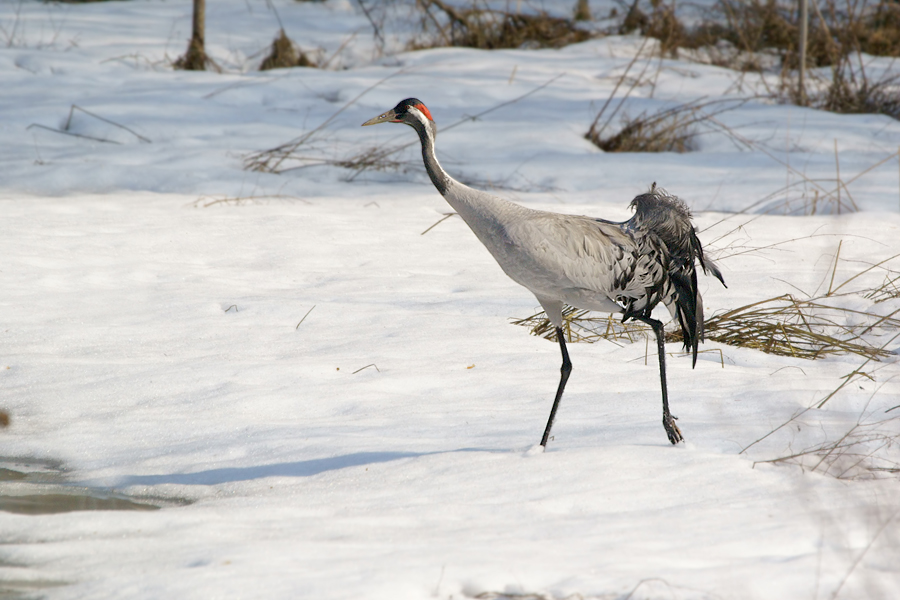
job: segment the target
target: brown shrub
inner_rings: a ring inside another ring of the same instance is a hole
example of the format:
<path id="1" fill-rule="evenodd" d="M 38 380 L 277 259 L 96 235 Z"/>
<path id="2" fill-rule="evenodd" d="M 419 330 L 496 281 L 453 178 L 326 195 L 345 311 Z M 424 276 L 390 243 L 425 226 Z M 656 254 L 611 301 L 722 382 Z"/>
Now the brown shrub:
<path id="1" fill-rule="evenodd" d="M 306 67 L 316 66 L 302 51 L 298 51 L 293 42 L 288 37 L 282 28 L 273 42 L 269 55 L 264 59 L 259 68 L 261 71 L 279 68 Z"/>
<path id="2" fill-rule="evenodd" d="M 441 46 L 457 46 L 484 49 L 496 49 L 528 47 L 548 47 L 557 48 L 586 40 L 590 37 L 590 33 L 576 27 L 574 20 L 554 17 L 542 11 L 533 14 L 498 10 L 476 7 L 474 3 L 469 8 L 459 9 L 449 5 L 442 0 L 418 0 L 423 13 L 423 30 L 430 24 L 437 29 L 438 39 L 418 40 L 409 45 L 411 49 Z"/>

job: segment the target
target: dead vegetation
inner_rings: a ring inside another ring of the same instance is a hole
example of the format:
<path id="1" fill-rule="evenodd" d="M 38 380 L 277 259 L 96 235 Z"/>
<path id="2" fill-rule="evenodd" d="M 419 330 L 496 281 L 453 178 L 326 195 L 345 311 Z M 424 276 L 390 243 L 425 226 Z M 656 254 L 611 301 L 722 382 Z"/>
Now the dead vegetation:
<path id="1" fill-rule="evenodd" d="M 827 80 L 818 82 L 818 89 L 808 94 L 809 99 L 808 104 L 815 108 L 843 114 L 882 114 L 900 120 L 900 76 L 888 76 L 874 81 L 868 76 L 863 63 L 854 64 L 851 57 L 845 57 L 831 67 L 831 77 Z M 791 93 L 791 99 L 797 103 L 801 103 L 795 94 Z"/>
<path id="2" fill-rule="evenodd" d="M 697 150 L 695 139 L 699 134 L 701 128 L 711 117 L 737 108 L 750 99 L 741 99 L 707 100 L 702 98 L 689 102 L 659 109 L 653 112 L 643 111 L 634 117 L 624 114 L 618 125 L 611 128 L 615 133 L 607 133 L 616 114 L 626 103 L 627 96 L 620 99 L 617 107 L 605 121 L 601 122 L 609 102 L 602 108 L 584 137 L 606 152 L 675 152 L 682 153 Z"/>
<path id="3" fill-rule="evenodd" d="M 74 104 L 71 104 L 68 116 L 64 124 L 61 128 L 55 128 L 36 123 L 29 124 L 25 129 L 37 128 L 57 133 L 104 143 L 121 144 L 124 142 L 111 138 L 110 136 L 102 137 L 80 133 L 74 130 L 77 125 L 75 121 L 76 114 L 84 114 L 87 119 L 97 121 L 126 132 L 142 143 L 152 143 L 150 139 L 140 134 L 128 127 Z"/>
<path id="4" fill-rule="evenodd" d="M 740 107 L 752 98 L 734 98 L 711 100 L 704 98 L 651 111 L 644 110 L 635 116 L 629 116 L 627 106 L 637 105 L 643 98 L 631 98 L 635 90 L 643 86 L 650 86 L 651 94 L 661 65 L 657 62 L 657 72 L 648 75 L 647 71 L 652 63 L 644 53 L 647 45 L 646 40 L 618 78 L 613 89 L 585 134 L 585 138 L 606 152 L 686 152 L 696 150 L 695 139 L 701 128 L 709 123 L 717 115 Z M 628 77 L 640 61 L 642 65 L 640 72 L 634 76 Z M 621 95 L 616 96 L 623 87 L 628 87 Z M 621 111 L 623 116 L 616 119 Z"/>
<path id="5" fill-rule="evenodd" d="M 205 0 L 193 0 L 192 25 L 192 35 L 186 52 L 173 63 L 174 69 L 202 71 L 209 67 L 221 73 L 220 67 L 206 54 L 205 47 Z"/>
<path id="6" fill-rule="evenodd" d="M 688 28 L 679 19 L 673 5 L 653 0 L 645 13 L 639 0 L 634 2 L 615 30 L 621 32 L 637 30 L 660 42 L 658 48 L 645 42 L 622 74 L 584 137 L 606 152 L 688 152 L 697 149 L 698 136 L 714 130 L 726 134 L 739 146 L 759 149 L 757 144 L 744 139 L 717 120 L 716 116 L 759 96 L 713 100 L 702 98 L 680 104 L 647 109 L 650 103 L 633 92 L 648 85 L 651 98 L 663 63 L 653 57 L 696 48 L 714 49 L 728 66 L 745 70 L 763 70 L 763 55 L 780 59 L 782 83 L 778 89 L 770 89 L 766 97 L 797 102 L 836 112 L 880 113 L 900 118 L 900 95 L 897 78 L 870 80 L 863 65 L 852 62 L 861 49 L 895 52 L 889 34 L 898 23 L 898 8 L 882 0 L 873 6 L 871 0 L 861 0 L 842 12 L 831 0 L 824 11 L 817 11 L 819 27 L 810 35 L 810 63 L 830 65 L 830 78 L 813 78 L 810 91 L 799 92 L 788 67 L 795 66 L 797 12 L 790 5 L 774 0 L 719 0 L 716 11 Z M 574 19 L 551 16 L 544 12 L 498 11 L 482 1 L 416 0 L 421 30 L 408 47 L 465 46 L 485 49 L 533 47 L 557 47 L 586 39 L 591 35 L 577 26 Z M 245 156 L 245 169 L 275 173 L 318 165 L 336 166 L 352 171 L 351 180 L 366 171 L 420 171 L 413 161 L 396 157 L 414 141 L 386 147 L 358 147 L 354 144 L 343 144 L 323 134 L 329 121 L 290 142 Z M 291 66 L 327 66 L 328 61 L 316 61 L 298 50 L 282 29 L 261 69 Z M 811 206 L 812 213 L 832 210 L 838 213 L 856 210 L 851 195 L 813 185 L 803 206 Z M 383 45 L 382 23 L 361 3 Z M 577 4 L 579 18 L 587 18 L 583 3 Z"/>
<path id="7" fill-rule="evenodd" d="M 473 1 L 464 7 L 460 8 L 442 0 L 416 0 L 421 13 L 421 34 L 407 45 L 411 50 L 443 46 L 460 46 L 487 50 L 509 48 L 557 48 L 588 39 L 592 35 L 576 25 L 575 20 L 552 16 L 542 10 L 532 12 L 502 10 L 490 7 L 486 2 Z M 579 13 L 583 18 L 585 13 L 583 9 Z"/>
<path id="8" fill-rule="evenodd" d="M 885 301 L 896 297 L 900 273 L 884 268 L 886 263 L 900 256 L 895 256 L 873 265 L 835 287 L 834 278 L 840 257 L 839 245 L 828 290 L 822 295 L 804 298 L 789 294 L 765 299 L 711 316 L 705 323 L 705 336 L 707 340 L 738 347 L 753 349 L 772 354 L 813 360 L 833 355 L 851 354 L 875 361 L 890 357 L 892 353 L 884 346 L 872 342 L 891 331 L 900 330 L 900 308 L 884 315 L 874 311 L 862 311 L 842 306 L 841 296 L 854 296 Z M 642 325 L 620 322 L 611 315 L 594 316 L 588 311 L 568 307 L 563 311 L 564 324 L 563 329 L 567 341 L 592 343 L 601 340 L 619 343 L 646 339 L 650 330 Z M 513 324 L 531 328 L 531 334 L 556 340 L 555 329 L 542 311 L 525 318 L 512 320 Z M 876 268 L 887 273 L 884 283 L 878 287 L 843 292 L 851 282 Z M 666 342 L 679 342 L 683 339 L 679 328 L 666 330 Z"/>
<path id="9" fill-rule="evenodd" d="M 244 168 L 248 170 L 276 174 L 308 166 L 326 164 L 341 166 L 336 161 L 325 156 L 320 145 L 329 124 L 366 94 L 392 77 L 393 75 L 380 80 L 364 90 L 317 126 L 291 141 L 269 149 L 250 153 L 243 158 Z"/>
<path id="10" fill-rule="evenodd" d="M 326 144 L 333 147 L 335 141 L 327 132 L 330 123 L 369 92 L 391 78 L 403 72 L 399 71 L 383 79 L 364 90 L 320 124 L 294 140 L 266 150 L 250 153 L 244 157 L 244 169 L 269 173 L 280 173 L 313 166 L 334 166 L 346 169 L 353 173 L 347 178 L 352 181 L 361 173 L 375 171 L 400 171 L 421 170 L 421 160 L 418 156 L 411 161 L 398 159 L 398 154 L 407 148 L 419 144 L 418 139 L 385 146 L 371 146 L 359 148 L 357 143 L 348 144 L 350 150 L 345 153 L 335 152 L 329 157 L 324 151 Z M 440 129 L 444 132 L 470 122 L 474 122 L 488 114 L 518 102 L 538 92 L 563 76 L 559 75 L 517 97 L 456 121 Z"/>
<path id="11" fill-rule="evenodd" d="M 484 49 L 561 47 L 600 35 L 639 33 L 643 36 L 657 40 L 659 55 L 677 57 L 679 52 L 708 48 L 731 48 L 736 51 L 721 54 L 740 61 L 722 65 L 745 70 L 762 70 L 764 62 L 759 61 L 760 54 L 776 55 L 783 68 L 792 69 L 798 66 L 800 17 L 797 3 L 786 0 L 719 0 L 710 7 L 699 7 L 662 0 L 632 0 L 620 17 L 616 8 L 610 13 L 611 23 L 602 28 L 578 26 L 593 21 L 588 2 L 576 0 L 571 18 L 550 15 L 544 10 L 518 4 L 512 9 L 499 9 L 485 0 L 416 0 L 419 21 L 417 37 L 408 44 L 410 50 L 444 46 L 460 46 Z M 900 56 L 900 6 L 895 0 L 860 0 L 844 3 L 826 0 L 820 9 L 818 3 L 811 3 L 806 56 L 809 66 L 830 66 L 857 51 L 878 56 Z M 381 35 L 380 27 L 376 27 L 376 35 Z"/>
<path id="12" fill-rule="evenodd" d="M 876 303 L 879 303 L 895 299 L 900 298 L 900 275 L 892 273 L 886 276 L 882 284 L 864 293 L 863 297 L 871 300 Z"/>
<path id="13" fill-rule="evenodd" d="M 611 314 L 600 316 L 595 316 L 589 311 L 566 306 L 563 311 L 563 324 L 562 328 L 566 342 L 576 342 L 593 343 L 601 339 L 615 343 L 622 342 L 632 343 L 646 338 L 651 329 L 647 326 L 634 322 L 624 323 Z M 553 341 L 557 341 L 556 329 L 546 316 L 544 310 L 521 319 L 511 319 L 512 324 L 531 328 L 531 334 Z M 666 341 L 671 341 L 670 333 L 666 332 Z"/>
<path id="14" fill-rule="evenodd" d="M 750 204 L 735 214 L 746 214 L 754 211 L 760 214 L 777 214 L 799 216 L 822 214 L 842 214 L 856 212 L 859 208 L 851 190 L 851 185 L 862 180 L 875 170 L 900 158 L 900 150 L 886 155 L 872 164 L 850 176 L 842 169 L 837 139 L 834 140 L 834 152 L 835 168 L 833 177 L 812 177 L 772 151 L 766 144 L 747 138 L 711 116 L 705 124 L 712 126 L 728 136 L 736 145 L 762 153 L 785 168 L 786 175 L 793 181 Z"/>
<path id="15" fill-rule="evenodd" d="M 827 304 L 820 299 L 799 299 L 789 294 L 763 300 L 712 316 L 705 322 L 705 336 L 707 340 L 768 353 L 812 360 L 830 355 L 853 354 L 877 360 L 892 356 L 890 351 L 867 341 L 866 335 L 900 327 L 900 318 L 855 310 Z M 588 311 L 567 307 L 563 313 L 564 321 L 563 330 L 567 341 L 592 343 L 601 340 L 632 343 L 647 338 L 650 329 L 640 324 L 622 323 L 611 315 L 594 316 Z M 531 328 L 532 334 L 556 341 L 555 328 L 541 311 L 526 318 L 512 320 L 513 324 Z M 666 342 L 683 342 L 680 329 L 666 330 Z"/>
<path id="16" fill-rule="evenodd" d="M 868 75 L 861 55 L 900 57 L 900 4 L 893 0 L 862 0 L 840 4 L 833 0 L 811 4 L 805 56 L 805 68 L 828 67 L 824 72 L 810 72 L 810 80 L 801 86 L 796 73 L 800 66 L 800 17 L 797 3 L 780 0 L 719 0 L 708 14 L 694 20 L 694 26 L 685 25 L 674 3 L 667 4 L 661 0 L 649 0 L 648 6 L 637 0 L 619 24 L 618 33 L 636 31 L 658 41 L 658 52 L 663 56 L 686 57 L 742 71 L 764 72 L 774 68 L 780 74 L 781 84 L 773 94 L 785 101 L 839 113 L 875 113 L 900 118 L 900 79 L 889 76 L 875 80 Z"/>
<path id="17" fill-rule="evenodd" d="M 796 68 L 799 55 L 800 14 L 797 3 L 783 0 L 719 0 L 690 26 L 684 24 L 673 2 L 668 4 L 661 0 L 649 0 L 643 3 L 639 0 L 633 3 L 618 27 L 619 34 L 638 31 L 645 36 L 658 39 L 662 54 L 677 56 L 679 50 L 689 50 L 711 46 L 730 46 L 747 55 L 769 52 L 776 54 L 787 68 Z M 808 26 L 807 60 L 810 66 L 829 66 L 856 51 L 876 56 L 900 56 L 900 5 L 892 0 L 860 0 L 840 4 L 834 0 L 826 0 L 820 9 L 819 3 L 811 2 Z"/>
<path id="18" fill-rule="evenodd" d="M 891 353 L 882 347 L 874 345 L 865 339 L 868 334 L 890 328 L 900 328 L 900 319 L 827 304 L 823 298 L 799 299 L 789 293 L 740 307 L 711 317 L 706 322 L 706 339 L 734 346 L 754 349 L 767 353 L 813 360 L 830 355 L 853 354 L 878 360 L 889 357 Z M 672 341 L 681 341 L 680 330 L 672 333 Z"/>
<path id="19" fill-rule="evenodd" d="M 280 29 L 278 36 L 273 41 L 270 52 L 260 65 L 259 70 L 262 71 L 280 68 L 305 67 L 313 67 L 317 65 L 301 50 L 297 48 L 293 41 L 287 35 L 284 29 Z"/>
<path id="20" fill-rule="evenodd" d="M 814 444 L 801 450 L 771 459 L 755 461 L 754 465 L 763 463 L 796 465 L 805 470 L 822 473 L 840 479 L 869 479 L 890 474 L 900 474 L 900 461 L 895 450 L 900 442 L 900 416 L 882 418 L 870 413 L 865 413 L 835 439 Z"/>
<path id="21" fill-rule="evenodd" d="M 743 448 L 740 453 L 745 453 L 765 440 L 777 435 L 788 436 L 787 446 L 788 452 L 769 459 L 757 460 L 753 464 L 784 464 L 797 466 L 804 470 L 818 472 L 840 479 L 871 479 L 900 473 L 900 414 L 895 413 L 900 407 L 889 397 L 879 397 L 884 387 L 892 384 L 893 377 L 886 378 L 878 385 L 853 418 L 846 419 L 843 424 L 823 421 L 818 411 L 845 389 L 862 389 L 860 382 L 872 383 L 876 381 L 877 372 L 887 365 L 869 366 L 873 359 L 868 358 L 860 366 L 841 378 L 842 382 L 824 398 L 795 413 L 781 424 Z M 887 343 L 893 343 L 900 336 L 898 332 Z M 813 442 L 812 439 L 825 437 L 824 441 Z M 801 450 L 795 450 L 794 445 L 802 445 Z M 848 388 L 850 383 L 858 384 Z"/>
<path id="22" fill-rule="evenodd" d="M 293 203 L 298 202 L 309 205 L 309 201 L 299 197 L 280 194 L 260 194 L 256 195 L 251 195 L 234 197 L 230 196 L 201 196 L 189 205 L 195 208 L 207 208 L 215 206 L 227 205 L 232 206 L 260 205 L 272 202 L 278 202 Z"/>

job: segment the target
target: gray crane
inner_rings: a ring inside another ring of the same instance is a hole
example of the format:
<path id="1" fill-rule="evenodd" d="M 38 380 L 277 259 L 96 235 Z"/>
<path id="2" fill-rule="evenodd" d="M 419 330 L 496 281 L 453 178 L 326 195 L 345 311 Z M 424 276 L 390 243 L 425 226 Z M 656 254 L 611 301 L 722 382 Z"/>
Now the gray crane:
<path id="1" fill-rule="evenodd" d="M 662 322 L 651 317 L 651 310 L 661 301 L 681 325 L 685 347 L 691 349 L 695 367 L 699 342 L 703 336 L 703 302 L 698 290 L 695 261 L 726 285 L 719 268 L 704 255 L 686 204 L 653 184 L 649 192 L 635 197 L 631 204 L 636 214 L 624 223 L 582 216 L 573 216 L 530 209 L 469 187 L 453 179 L 441 167 L 434 152 L 437 129 L 430 112 L 419 99 L 411 98 L 399 102 L 394 108 L 362 124 L 366 126 L 387 122 L 408 124 L 419 136 L 426 171 L 437 190 L 472 230 L 511 279 L 533 292 L 555 329 L 562 356 L 561 377 L 540 445 L 545 448 L 572 366 L 564 339 L 562 311 L 565 304 L 583 309 L 623 314 L 623 322 L 633 319 L 649 325 L 656 336 L 662 395 L 663 425 L 670 442 L 675 445 L 684 438 L 669 410 L 665 365 L 664 329 Z"/>

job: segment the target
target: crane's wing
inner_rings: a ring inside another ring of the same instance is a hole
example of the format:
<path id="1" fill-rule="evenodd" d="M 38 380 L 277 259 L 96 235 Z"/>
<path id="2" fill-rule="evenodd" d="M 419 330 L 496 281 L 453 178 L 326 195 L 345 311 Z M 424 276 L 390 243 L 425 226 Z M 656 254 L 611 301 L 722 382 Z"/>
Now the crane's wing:
<path id="1" fill-rule="evenodd" d="M 622 224 L 583 217 L 535 211 L 526 218 L 506 227 L 506 238 L 517 250 L 510 253 L 514 258 L 508 265 L 501 264 L 509 276 L 541 297 L 557 298 L 573 306 L 587 309 L 622 312 L 635 301 L 654 295 L 653 290 L 660 287 L 664 277 L 664 270 L 652 253 L 640 247 L 633 234 L 625 229 Z"/>

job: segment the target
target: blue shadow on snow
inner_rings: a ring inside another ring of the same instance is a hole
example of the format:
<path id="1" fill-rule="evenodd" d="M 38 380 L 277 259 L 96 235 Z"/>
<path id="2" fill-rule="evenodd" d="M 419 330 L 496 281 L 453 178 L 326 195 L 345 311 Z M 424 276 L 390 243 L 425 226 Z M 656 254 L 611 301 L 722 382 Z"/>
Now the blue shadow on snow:
<path id="1" fill-rule="evenodd" d="M 460 450 L 416 453 L 412 452 L 362 452 L 332 457 L 248 467 L 219 468 L 191 473 L 180 473 L 153 475 L 128 476 L 117 482 L 117 486 L 172 484 L 191 485 L 212 485 L 271 477 L 307 477 L 330 471 L 352 467 L 387 462 L 407 458 L 454 452 L 497 452 L 497 450 L 470 448 L 458 449 Z"/>

